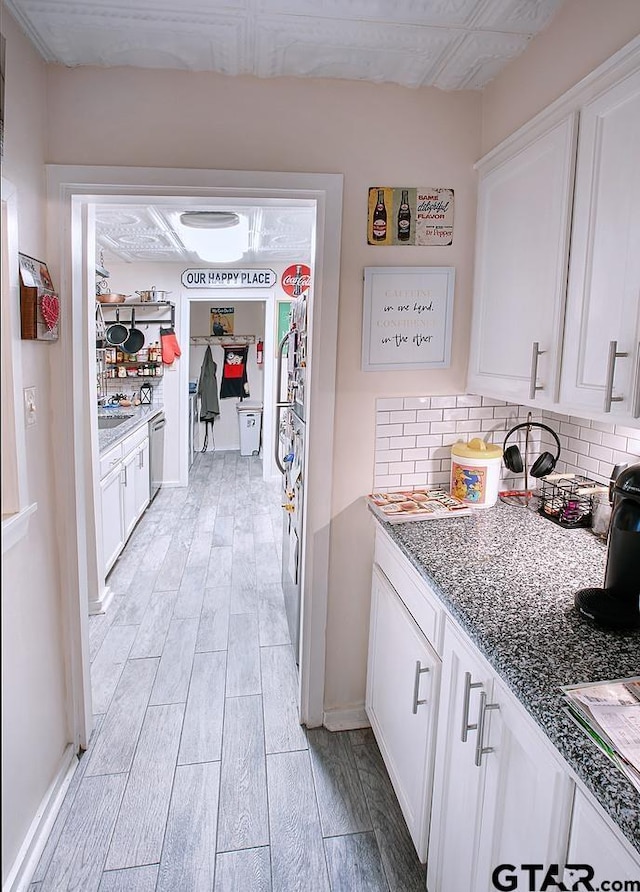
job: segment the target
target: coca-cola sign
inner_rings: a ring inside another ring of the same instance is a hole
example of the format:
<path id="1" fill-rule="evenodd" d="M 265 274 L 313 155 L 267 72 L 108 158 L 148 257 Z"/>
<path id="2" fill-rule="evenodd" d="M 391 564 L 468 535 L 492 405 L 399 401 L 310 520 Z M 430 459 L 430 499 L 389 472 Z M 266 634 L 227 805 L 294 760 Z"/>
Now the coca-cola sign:
<path id="1" fill-rule="evenodd" d="M 310 267 L 304 264 L 295 264 L 286 268 L 283 273 L 281 279 L 281 284 L 282 288 L 289 296 L 294 297 L 299 296 L 306 292 L 309 288 L 311 283 L 311 271 Z"/>

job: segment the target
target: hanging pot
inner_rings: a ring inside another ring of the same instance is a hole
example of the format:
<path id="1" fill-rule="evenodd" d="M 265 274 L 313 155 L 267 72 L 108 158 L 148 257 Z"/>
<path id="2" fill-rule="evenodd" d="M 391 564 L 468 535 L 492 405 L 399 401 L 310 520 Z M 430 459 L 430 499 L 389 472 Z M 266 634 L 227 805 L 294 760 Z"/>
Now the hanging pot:
<path id="1" fill-rule="evenodd" d="M 116 310 L 116 323 L 109 325 L 106 329 L 105 338 L 108 343 L 113 346 L 121 346 L 127 339 L 129 332 L 125 326 L 119 322 L 119 310 Z"/>
<path id="2" fill-rule="evenodd" d="M 145 340 L 143 332 L 139 329 L 135 329 L 135 312 L 132 308 L 131 313 L 131 326 L 125 341 L 122 345 L 122 349 L 124 353 L 133 354 L 137 353 L 144 346 Z"/>

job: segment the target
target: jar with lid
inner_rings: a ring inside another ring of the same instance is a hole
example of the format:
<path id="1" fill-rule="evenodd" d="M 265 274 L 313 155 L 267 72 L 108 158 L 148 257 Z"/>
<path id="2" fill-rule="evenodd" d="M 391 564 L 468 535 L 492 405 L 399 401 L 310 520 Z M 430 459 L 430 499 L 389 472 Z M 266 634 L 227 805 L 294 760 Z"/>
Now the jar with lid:
<path id="1" fill-rule="evenodd" d="M 466 504 L 479 508 L 489 508 L 495 504 L 498 497 L 501 463 L 503 452 L 502 447 L 486 442 L 480 438 L 474 438 L 467 443 L 459 441 L 451 446 L 451 481 L 450 490 L 452 495 L 460 499 Z"/>

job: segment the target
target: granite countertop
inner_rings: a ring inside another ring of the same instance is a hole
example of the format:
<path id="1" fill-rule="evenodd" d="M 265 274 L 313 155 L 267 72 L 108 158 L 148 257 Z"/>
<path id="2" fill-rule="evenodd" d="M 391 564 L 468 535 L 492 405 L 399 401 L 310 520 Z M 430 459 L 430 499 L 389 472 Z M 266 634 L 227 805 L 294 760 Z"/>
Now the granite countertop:
<path id="1" fill-rule="evenodd" d="M 461 518 L 381 525 L 420 573 L 573 769 L 635 847 L 640 851 L 640 793 L 565 713 L 561 685 L 611 680 L 640 675 L 640 631 L 613 632 L 600 629 L 576 611 L 572 597 L 579 588 L 603 585 L 607 548 L 586 529 L 566 530 L 526 508 L 498 503 L 495 507 Z"/>
<path id="2" fill-rule="evenodd" d="M 120 415 L 132 415 L 129 419 L 116 427 L 110 429 L 98 430 L 98 439 L 99 453 L 102 454 L 116 445 L 121 440 L 133 432 L 144 423 L 148 422 L 164 411 L 163 405 L 141 406 L 134 407 L 99 407 L 98 412 L 98 417 L 112 417 Z"/>

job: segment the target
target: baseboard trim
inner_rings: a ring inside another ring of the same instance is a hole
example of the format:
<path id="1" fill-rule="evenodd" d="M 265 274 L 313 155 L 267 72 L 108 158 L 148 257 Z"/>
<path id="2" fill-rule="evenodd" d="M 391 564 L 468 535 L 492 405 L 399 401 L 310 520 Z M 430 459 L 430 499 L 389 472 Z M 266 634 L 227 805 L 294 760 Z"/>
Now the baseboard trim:
<path id="1" fill-rule="evenodd" d="M 78 763 L 73 745 L 69 744 L 66 748 L 55 777 L 40 804 L 13 865 L 3 885 L 3 892 L 27 892 L 29 886 L 70 783 L 72 779 Z"/>
<path id="2" fill-rule="evenodd" d="M 105 613 L 113 600 L 114 594 L 112 589 L 106 584 L 99 599 L 93 601 L 89 601 L 89 615 L 97 615 Z"/>
<path id="3" fill-rule="evenodd" d="M 333 731 L 353 730 L 363 728 L 370 727 L 370 722 L 366 714 L 364 703 L 359 705 L 345 708 L 338 708 L 325 710 L 323 716 L 323 724 L 328 730 Z"/>

